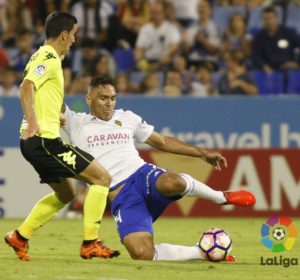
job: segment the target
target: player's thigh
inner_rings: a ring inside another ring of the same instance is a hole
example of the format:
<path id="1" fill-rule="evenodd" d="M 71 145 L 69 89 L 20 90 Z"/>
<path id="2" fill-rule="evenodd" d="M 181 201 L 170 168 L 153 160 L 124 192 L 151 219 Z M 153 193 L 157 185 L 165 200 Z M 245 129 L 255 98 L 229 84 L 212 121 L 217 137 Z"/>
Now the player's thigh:
<path id="1" fill-rule="evenodd" d="M 162 194 L 166 196 L 175 196 L 180 194 L 184 192 L 186 188 L 186 184 L 184 180 L 178 174 L 170 172 L 163 172 L 158 178 L 156 182 L 156 187 L 158 191 Z"/>
<path id="2" fill-rule="evenodd" d="M 111 182 L 111 177 L 104 167 L 94 159 L 83 171 L 76 176 L 74 177 L 77 179 L 85 181 L 91 184 L 93 184 L 105 186 L 109 187 L 109 186 Z"/>
<path id="3" fill-rule="evenodd" d="M 123 238 L 123 243 L 125 246 L 130 255 L 133 259 L 142 260 L 152 260 L 154 256 L 155 251 L 154 250 L 153 235 L 148 232 L 135 232 L 127 235 Z"/>
<path id="4" fill-rule="evenodd" d="M 60 183 L 49 183 L 49 185 L 54 191 L 59 200 L 64 203 L 67 203 L 73 200 L 75 194 L 74 191 L 72 180 L 68 178 L 64 178 Z"/>

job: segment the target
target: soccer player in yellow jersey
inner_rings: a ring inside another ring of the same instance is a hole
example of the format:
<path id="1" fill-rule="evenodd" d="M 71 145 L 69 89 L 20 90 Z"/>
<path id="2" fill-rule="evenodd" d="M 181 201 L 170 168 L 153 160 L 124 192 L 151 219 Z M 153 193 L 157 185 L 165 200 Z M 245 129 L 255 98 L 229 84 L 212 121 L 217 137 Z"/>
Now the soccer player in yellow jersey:
<path id="1" fill-rule="evenodd" d="M 70 47 L 74 43 L 77 30 L 77 20 L 73 15 L 63 12 L 53 12 L 47 17 L 45 25 L 46 39 L 45 43 L 37 52 L 33 54 L 25 69 L 24 79 L 20 87 L 21 102 L 24 114 L 24 119 L 21 126 L 21 138 L 20 145 L 21 151 L 26 160 L 30 162 L 39 175 L 42 183 L 48 183 L 54 192 L 42 198 L 34 207 L 26 219 L 17 230 L 11 231 L 5 235 L 5 242 L 14 249 L 18 258 L 25 261 L 30 261 L 28 254 L 28 240 L 34 232 L 48 221 L 61 209 L 74 198 L 74 192 L 70 177 L 82 180 L 90 184 L 89 191 L 86 198 L 84 206 L 83 231 L 83 242 L 80 252 L 80 256 L 85 259 L 96 257 L 111 258 L 119 255 L 118 251 L 107 248 L 98 238 L 98 232 L 105 207 L 108 190 L 111 181 L 111 177 L 103 167 L 89 154 L 72 145 L 62 141 L 59 134 L 60 122 L 60 115 L 64 94 L 64 82 L 61 61 L 68 52 Z"/>

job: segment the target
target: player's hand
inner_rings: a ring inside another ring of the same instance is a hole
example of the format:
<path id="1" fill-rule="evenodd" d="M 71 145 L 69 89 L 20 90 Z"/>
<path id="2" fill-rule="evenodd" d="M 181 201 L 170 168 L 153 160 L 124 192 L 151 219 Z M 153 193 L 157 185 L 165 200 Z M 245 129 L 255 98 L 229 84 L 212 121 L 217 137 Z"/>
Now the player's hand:
<path id="1" fill-rule="evenodd" d="M 221 155 L 220 153 L 214 152 L 208 152 L 205 156 L 205 160 L 215 168 L 216 170 L 221 171 L 221 166 L 226 167 L 227 167 L 227 162 L 226 158 Z"/>
<path id="2" fill-rule="evenodd" d="M 28 124 L 27 128 L 23 131 L 21 138 L 22 140 L 26 140 L 30 138 L 36 136 L 34 135 L 39 134 L 39 128 L 38 124 L 34 123 L 32 124 Z"/>

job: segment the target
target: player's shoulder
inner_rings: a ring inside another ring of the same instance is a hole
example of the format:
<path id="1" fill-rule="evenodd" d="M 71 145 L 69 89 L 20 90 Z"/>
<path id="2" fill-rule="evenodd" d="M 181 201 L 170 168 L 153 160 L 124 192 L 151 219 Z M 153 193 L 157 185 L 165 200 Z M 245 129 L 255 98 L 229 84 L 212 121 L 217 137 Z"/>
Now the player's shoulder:
<path id="1" fill-rule="evenodd" d="M 29 63 L 33 64 L 44 65 L 59 65 L 60 67 L 61 62 L 60 58 L 52 47 L 48 45 L 44 45 L 46 46 L 41 46 L 31 57 L 29 61 Z"/>
<path id="2" fill-rule="evenodd" d="M 80 119 L 88 118 L 92 118 L 92 115 L 85 112 L 78 112 L 74 111 L 67 106 L 66 105 L 66 110 L 65 114 L 66 113 L 68 117 L 72 118 L 73 117 L 82 118 Z"/>
<path id="3" fill-rule="evenodd" d="M 125 119 L 129 119 L 133 120 L 140 119 L 141 117 L 132 111 L 130 110 L 117 109 L 119 110 L 115 110 L 114 115 L 114 117 L 119 118 Z"/>

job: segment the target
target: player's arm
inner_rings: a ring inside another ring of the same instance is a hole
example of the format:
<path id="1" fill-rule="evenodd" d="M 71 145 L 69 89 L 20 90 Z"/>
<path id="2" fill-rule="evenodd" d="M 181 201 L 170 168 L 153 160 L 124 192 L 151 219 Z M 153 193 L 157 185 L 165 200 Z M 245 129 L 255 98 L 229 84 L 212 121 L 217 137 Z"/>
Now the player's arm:
<path id="1" fill-rule="evenodd" d="M 21 103 L 24 115 L 28 123 L 27 127 L 23 132 L 21 137 L 23 140 L 27 140 L 28 138 L 32 137 L 38 133 L 39 131 L 39 127 L 34 107 L 34 102 L 35 98 L 34 93 L 34 83 L 29 80 L 26 79 L 25 78 L 20 86 L 20 95 Z"/>
<path id="2" fill-rule="evenodd" d="M 150 136 L 145 142 L 149 145 L 157 149 L 162 151 L 180 155 L 192 156 L 193 157 L 198 157 L 209 163 L 213 166 L 218 170 L 221 170 L 221 164 L 227 167 L 227 161 L 220 153 L 206 150 L 183 142 L 175 138 L 167 136 L 164 136 L 154 131 Z"/>

